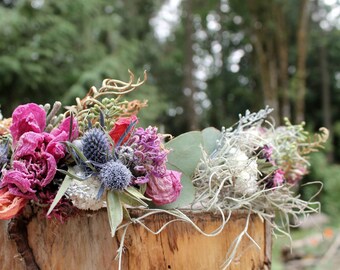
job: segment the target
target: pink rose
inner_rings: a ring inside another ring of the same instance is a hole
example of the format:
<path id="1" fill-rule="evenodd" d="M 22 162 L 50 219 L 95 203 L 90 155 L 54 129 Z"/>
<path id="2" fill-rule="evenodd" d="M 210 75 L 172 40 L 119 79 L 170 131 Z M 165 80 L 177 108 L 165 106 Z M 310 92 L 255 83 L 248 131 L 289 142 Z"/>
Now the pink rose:
<path id="1" fill-rule="evenodd" d="M 3 173 L 2 186 L 8 186 L 8 190 L 14 195 L 29 199 L 35 199 L 35 192 L 39 189 L 45 186 L 51 182 L 55 175 L 57 166 L 56 165 L 56 159 L 53 154 L 46 151 L 48 144 L 53 140 L 53 135 L 45 133 L 26 132 L 21 136 L 14 154 L 13 168 Z"/>
<path id="2" fill-rule="evenodd" d="M 12 123 L 10 129 L 13 139 L 13 146 L 15 146 L 21 135 L 27 132 L 32 131 L 38 133 L 40 133 L 44 131 L 46 124 L 46 113 L 43 108 L 36 104 L 32 103 L 27 104 L 18 106 L 14 111 L 12 115 Z"/>
<path id="3" fill-rule="evenodd" d="M 50 133 L 56 137 L 62 135 L 63 141 L 65 141 L 69 139 L 71 117 L 67 117 L 60 123 L 58 127 L 53 129 Z M 70 140 L 72 141 L 77 138 L 78 138 L 79 134 L 77 121 L 74 117 L 72 123 Z"/>
<path id="4" fill-rule="evenodd" d="M 71 141 L 79 137 L 78 125 L 76 119 L 73 119 L 73 121 L 71 131 L 71 136 L 69 136 L 70 128 L 70 117 L 68 117 L 62 121 L 58 127 L 53 129 L 49 135 L 53 135 L 53 139 L 51 141 L 47 146 L 47 147 L 46 151 L 52 154 L 55 158 L 57 162 L 62 158 L 65 156 L 65 147 L 61 142 L 67 141 L 67 140 L 71 139 Z"/>
<path id="5" fill-rule="evenodd" d="M 78 129 L 78 125 L 75 118 L 70 128 L 70 117 L 66 118 L 60 125 L 49 133 L 44 132 L 46 121 L 46 114 L 44 110 L 36 104 L 31 103 L 19 106 L 13 113 L 13 121 L 10 128 L 13 139 L 13 162 L 11 170 L 4 170 L 0 188 L 6 187 L 8 191 L 13 195 L 28 199 L 37 199 L 35 193 L 42 188 L 49 184 L 53 179 L 55 175 L 58 161 L 65 156 L 66 149 L 62 142 L 79 137 Z M 71 131 L 71 136 L 68 135 Z"/>
<path id="6" fill-rule="evenodd" d="M 116 145 L 120 139 L 126 131 L 130 124 L 131 125 L 134 121 L 136 124 L 138 120 L 136 116 L 134 115 L 130 116 L 132 117 L 122 117 L 118 119 L 115 123 L 113 127 L 109 133 L 109 135 L 113 140 Z M 123 144 L 127 141 L 130 136 L 130 130 L 129 134 L 127 134 L 121 143 L 122 144 Z"/>
<path id="7" fill-rule="evenodd" d="M 8 188 L 4 188 L 0 189 L 0 219 L 5 220 L 11 219 L 12 218 L 18 214 L 22 208 L 26 205 L 27 201 L 26 199 L 19 197 L 16 196 L 12 194 L 8 191 Z"/>
<path id="8" fill-rule="evenodd" d="M 151 177 L 147 185 L 146 191 L 145 193 L 155 204 L 160 205 L 168 204 L 173 202 L 179 197 L 182 186 L 180 182 L 181 174 L 180 172 L 172 170 L 167 170 L 164 176 L 159 178 Z"/>

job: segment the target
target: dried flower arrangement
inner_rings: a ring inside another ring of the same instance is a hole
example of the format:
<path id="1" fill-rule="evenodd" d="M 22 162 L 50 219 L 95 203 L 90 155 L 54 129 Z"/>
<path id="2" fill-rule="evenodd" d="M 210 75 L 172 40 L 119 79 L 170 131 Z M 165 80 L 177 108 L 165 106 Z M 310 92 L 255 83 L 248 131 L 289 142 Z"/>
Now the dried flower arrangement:
<path id="1" fill-rule="evenodd" d="M 205 235 L 218 234 L 227 223 L 233 211 L 243 210 L 250 214 L 255 213 L 271 225 L 273 233 L 283 233 L 289 237 L 290 218 L 319 211 L 319 202 L 305 201 L 295 195 L 294 187 L 308 171 L 308 155 L 322 147 L 328 136 L 328 131 L 322 127 L 320 134 L 312 137 L 304 129 L 303 125 L 292 125 L 287 119 L 284 127 L 275 127 L 269 120 L 272 109 L 266 108 L 256 113 L 246 112 L 233 127 L 220 130 L 213 128 L 185 133 L 165 143 L 166 136 L 157 132 L 157 127 L 138 127 L 138 111 L 146 106 L 146 102 L 123 100 L 123 96 L 141 86 L 145 80 L 134 82 L 134 75 L 130 73 L 130 82 L 106 79 L 99 91 L 93 86 L 84 99 L 76 98 L 76 105 L 67 107 L 65 113 L 60 114 L 61 102 L 43 106 L 32 103 L 21 105 L 15 109 L 11 119 L 0 119 L 0 219 L 11 219 L 25 214 L 28 207 L 31 215 L 42 214 L 49 218 L 54 217 L 62 222 L 79 211 L 107 208 L 112 237 L 119 228 L 124 230 L 118 256 L 121 263 L 125 231 L 131 223 L 141 223 L 144 217 L 161 212 L 165 212 L 191 224 Z M 183 209 L 196 212 L 205 211 L 214 211 L 221 214 L 221 228 L 209 234 L 202 231 L 183 213 Z M 231 246 L 223 268 L 228 268 L 243 236 L 250 237 L 247 233 L 248 223 Z M 130 219 L 129 208 L 143 208 L 147 214 L 137 219 Z"/>

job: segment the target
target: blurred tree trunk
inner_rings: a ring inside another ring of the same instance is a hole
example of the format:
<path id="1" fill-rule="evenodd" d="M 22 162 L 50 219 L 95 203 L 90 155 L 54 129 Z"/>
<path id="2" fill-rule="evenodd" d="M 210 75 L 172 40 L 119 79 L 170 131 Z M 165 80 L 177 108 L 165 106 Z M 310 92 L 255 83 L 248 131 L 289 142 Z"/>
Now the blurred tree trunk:
<path id="1" fill-rule="evenodd" d="M 329 131 L 329 140 L 332 144 L 333 138 L 333 132 L 331 114 L 332 109 L 330 97 L 330 80 L 328 66 L 328 61 L 326 47 L 324 43 L 323 42 L 320 46 L 320 53 L 319 57 L 320 63 L 321 81 L 322 85 L 321 92 L 322 90 L 322 102 L 323 122 L 323 126 L 325 126 Z M 327 155 L 330 162 L 334 161 L 334 153 L 333 149 L 330 149 Z"/>
<path id="2" fill-rule="evenodd" d="M 199 128 L 198 120 L 198 116 L 195 109 L 196 104 L 195 99 L 195 95 L 196 91 L 194 83 L 194 68 L 195 66 L 193 60 L 194 53 L 193 46 L 193 36 L 194 32 L 193 17 L 193 0 L 187 0 L 182 4 L 184 4 L 183 9 L 185 38 L 184 53 L 184 75 L 183 88 L 185 103 L 185 107 L 184 109 L 187 122 L 187 127 L 191 130 L 195 130 Z"/>
<path id="3" fill-rule="evenodd" d="M 322 117 L 323 121 L 322 125 L 329 130 L 329 141 L 331 145 L 333 145 L 333 136 L 332 115 L 331 92 L 330 82 L 330 78 L 329 74 L 330 74 L 328 58 L 327 47 L 327 41 L 326 36 L 324 30 L 320 27 L 320 23 L 324 17 L 320 15 L 320 19 L 317 21 L 317 25 L 319 32 L 319 37 L 320 37 L 318 46 L 319 52 L 319 65 L 321 77 L 321 86 L 322 108 Z M 332 146 L 327 152 L 327 157 L 329 162 L 334 162 L 334 150 Z M 319 12 L 319 1 L 315 1 L 315 5 L 313 7 L 313 11 Z"/>
<path id="4" fill-rule="evenodd" d="M 308 42 L 307 35 L 308 26 L 309 18 L 309 0 L 300 0 L 298 24 L 297 35 L 297 60 L 296 83 L 296 91 L 295 114 L 295 121 L 298 123 L 304 120 L 305 105 L 306 85 L 306 59 Z"/>
<path id="5" fill-rule="evenodd" d="M 251 39 L 254 46 L 256 55 L 258 62 L 258 67 L 265 105 L 268 105 L 274 109 L 273 116 L 278 125 L 280 122 L 280 114 L 284 113 L 289 117 L 289 113 L 288 76 L 287 70 L 288 68 L 288 50 L 285 42 L 287 38 L 282 7 L 281 7 L 280 3 L 272 1 L 266 2 L 260 1 L 248 0 L 248 5 L 251 18 L 250 30 L 252 34 Z M 279 95 L 283 96 L 284 111 L 280 109 Z"/>
<path id="6" fill-rule="evenodd" d="M 288 62 L 288 34 L 287 23 L 284 12 L 282 7 L 278 8 L 277 5 L 274 5 L 273 11 L 274 17 L 275 15 L 277 25 L 276 38 L 278 54 L 279 74 L 279 97 L 281 97 L 281 116 L 291 118 L 291 111 L 289 89 Z"/>

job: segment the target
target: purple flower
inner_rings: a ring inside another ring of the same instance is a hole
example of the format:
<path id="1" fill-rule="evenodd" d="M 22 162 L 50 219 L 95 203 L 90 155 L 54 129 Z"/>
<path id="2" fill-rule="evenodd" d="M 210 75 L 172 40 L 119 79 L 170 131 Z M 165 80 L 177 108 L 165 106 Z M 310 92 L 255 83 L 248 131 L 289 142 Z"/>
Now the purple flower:
<path id="1" fill-rule="evenodd" d="M 272 157 L 273 152 L 273 148 L 272 146 L 264 145 L 262 151 L 263 156 L 266 160 L 267 161 L 273 164 L 274 166 L 275 164 L 273 163 L 275 163 Z"/>
<path id="2" fill-rule="evenodd" d="M 159 178 L 155 177 L 150 177 L 150 178 L 147 184 L 147 188 L 145 194 L 157 205 L 162 205 L 171 203 L 175 201 L 179 197 L 182 186 L 180 182 L 181 174 L 180 172 L 169 170 L 167 170 L 164 176 Z"/>
<path id="3" fill-rule="evenodd" d="M 163 177 L 166 173 L 166 164 L 168 151 L 163 146 L 161 142 L 161 135 L 157 133 L 157 127 L 149 127 L 146 129 L 140 128 L 136 129 L 133 135 L 128 142 L 134 152 L 133 161 L 133 167 L 134 175 L 138 175 L 137 176 L 134 182 L 137 184 L 147 183 L 151 177 L 156 178 Z"/>
<path id="4" fill-rule="evenodd" d="M 266 184 L 266 188 L 270 188 L 277 187 L 281 186 L 285 181 L 285 173 L 282 169 L 279 169 L 275 170 L 268 180 L 268 182 Z"/>
<path id="5" fill-rule="evenodd" d="M 284 174 L 285 174 L 283 170 L 282 169 L 278 169 L 274 172 L 274 176 L 272 182 L 273 180 L 273 185 L 276 187 L 280 186 L 284 183 L 285 177 L 284 179 Z"/>

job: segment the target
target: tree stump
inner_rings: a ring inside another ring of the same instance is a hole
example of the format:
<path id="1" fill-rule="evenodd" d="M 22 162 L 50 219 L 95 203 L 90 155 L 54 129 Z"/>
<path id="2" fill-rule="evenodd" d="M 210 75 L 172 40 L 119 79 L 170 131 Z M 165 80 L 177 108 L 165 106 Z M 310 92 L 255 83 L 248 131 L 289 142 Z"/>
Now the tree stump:
<path id="1" fill-rule="evenodd" d="M 158 235 L 154 235 L 138 224 L 130 225 L 127 231 L 124 244 L 124 252 L 122 260 L 122 269 L 126 270 L 174 269 L 219 269 L 225 260 L 230 245 L 245 226 L 247 215 L 241 212 L 232 215 L 231 219 L 220 234 L 214 237 L 207 237 L 198 232 L 192 225 L 184 222 L 174 222 L 170 224 Z M 36 265 L 42 270 L 52 269 L 57 270 L 69 270 L 118 269 L 118 263 L 115 259 L 123 231 L 121 229 L 113 239 L 111 235 L 106 210 L 94 212 L 81 212 L 78 216 L 70 218 L 66 223 L 62 224 L 54 220 L 48 220 L 42 217 L 34 217 L 27 225 L 27 237 L 28 243 L 33 253 Z M 248 238 L 244 237 L 238 250 L 237 256 L 228 269 L 234 270 L 253 269 L 270 269 L 271 251 L 271 235 L 269 227 L 257 215 L 251 215 L 248 233 L 256 242 L 260 248 L 256 247 Z M 1 269 L 21 270 L 26 269 L 25 262 L 19 252 L 15 241 L 9 239 L 8 230 L 8 221 L 0 221 L 0 238 L 1 248 L 0 255 Z M 205 232 L 212 232 L 221 224 L 220 216 L 209 213 L 189 214 L 193 221 Z M 174 218 L 166 214 L 157 214 L 147 217 L 143 223 L 156 231 L 166 222 Z M 131 215 L 137 217 L 143 212 L 132 210 Z"/>

